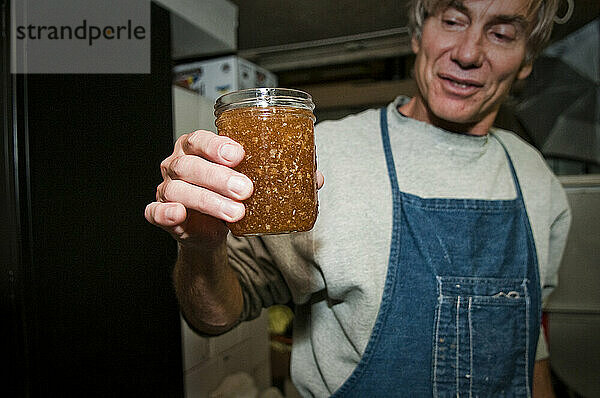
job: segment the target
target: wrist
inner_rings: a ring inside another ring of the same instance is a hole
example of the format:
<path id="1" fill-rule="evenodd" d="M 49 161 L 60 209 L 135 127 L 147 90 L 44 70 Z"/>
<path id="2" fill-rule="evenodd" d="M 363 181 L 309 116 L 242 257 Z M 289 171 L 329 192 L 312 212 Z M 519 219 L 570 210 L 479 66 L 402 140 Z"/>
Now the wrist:
<path id="1" fill-rule="evenodd" d="M 188 237 L 185 239 L 177 239 L 178 247 L 179 252 L 200 253 L 209 253 L 221 250 L 226 246 L 227 238 L 229 230 L 225 227 L 223 229 L 217 230 L 213 230 L 210 232 L 205 231 L 197 237 Z"/>

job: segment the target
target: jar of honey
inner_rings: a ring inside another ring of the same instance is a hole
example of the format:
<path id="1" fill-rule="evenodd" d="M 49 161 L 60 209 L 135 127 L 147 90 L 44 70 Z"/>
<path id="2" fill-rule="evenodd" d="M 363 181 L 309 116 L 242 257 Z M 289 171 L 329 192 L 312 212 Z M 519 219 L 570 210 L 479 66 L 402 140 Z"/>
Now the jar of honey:
<path id="1" fill-rule="evenodd" d="M 222 96 L 216 101 L 215 112 L 218 134 L 229 137 L 242 145 L 245 151 L 245 157 L 235 170 L 248 176 L 254 184 L 254 191 L 251 197 L 243 202 L 246 209 L 245 217 L 238 221 L 227 225 L 235 236 L 274 234 L 307 231 L 313 227 L 317 216 L 317 206 L 316 158 L 314 138 L 314 105 L 309 94 L 297 90 L 278 88 L 257 88 L 237 91 Z"/>

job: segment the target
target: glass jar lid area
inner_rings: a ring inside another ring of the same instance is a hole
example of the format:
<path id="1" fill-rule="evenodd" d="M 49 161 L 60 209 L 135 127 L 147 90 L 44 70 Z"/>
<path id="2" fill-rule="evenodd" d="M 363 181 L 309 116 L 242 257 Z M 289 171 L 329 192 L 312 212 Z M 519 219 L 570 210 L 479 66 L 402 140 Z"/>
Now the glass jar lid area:
<path id="1" fill-rule="evenodd" d="M 304 109 L 312 111 L 315 107 L 311 97 L 308 93 L 298 90 L 283 88 L 254 88 L 236 91 L 226 94 L 218 98 L 214 107 L 214 113 L 216 117 L 225 111 L 232 109 L 247 107 L 259 107 L 284 106 Z"/>

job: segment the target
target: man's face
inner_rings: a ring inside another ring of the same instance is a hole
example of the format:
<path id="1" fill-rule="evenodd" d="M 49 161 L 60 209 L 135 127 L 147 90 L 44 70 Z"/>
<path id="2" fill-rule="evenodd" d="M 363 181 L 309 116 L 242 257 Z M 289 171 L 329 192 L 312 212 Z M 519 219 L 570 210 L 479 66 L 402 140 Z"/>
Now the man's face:
<path id="1" fill-rule="evenodd" d="M 420 94 L 417 100 L 417 111 L 423 117 L 415 116 L 419 119 L 438 125 L 450 124 L 467 126 L 466 130 L 475 134 L 486 133 L 495 118 L 501 103 L 507 95 L 514 80 L 526 78 L 531 70 L 531 65 L 523 65 L 525 54 L 529 22 L 526 18 L 527 0 L 458 0 L 426 19 L 423 26 L 421 40 L 413 39 L 412 46 L 416 56 L 415 67 L 416 79 Z M 476 126 L 486 127 L 484 131 Z"/>

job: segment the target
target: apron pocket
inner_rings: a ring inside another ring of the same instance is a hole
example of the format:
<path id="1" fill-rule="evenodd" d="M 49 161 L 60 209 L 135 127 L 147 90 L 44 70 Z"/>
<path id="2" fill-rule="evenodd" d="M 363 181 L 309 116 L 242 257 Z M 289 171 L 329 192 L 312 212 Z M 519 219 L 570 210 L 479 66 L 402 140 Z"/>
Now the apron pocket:
<path id="1" fill-rule="evenodd" d="M 434 397 L 459 396 L 527 397 L 529 392 L 527 375 L 529 338 L 528 336 L 529 298 L 526 279 L 512 279 L 457 277 L 438 277 L 438 299 L 434 327 L 433 358 L 433 387 Z"/>

